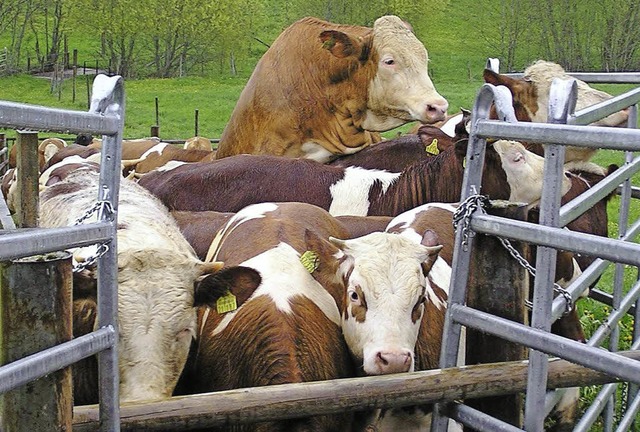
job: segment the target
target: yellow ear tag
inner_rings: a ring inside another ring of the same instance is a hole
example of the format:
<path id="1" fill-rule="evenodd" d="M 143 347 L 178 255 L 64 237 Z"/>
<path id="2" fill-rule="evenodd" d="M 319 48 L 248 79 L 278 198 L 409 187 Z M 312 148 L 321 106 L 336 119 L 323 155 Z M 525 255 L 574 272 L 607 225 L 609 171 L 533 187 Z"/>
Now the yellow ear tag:
<path id="1" fill-rule="evenodd" d="M 463 165 L 462 163 L 463 168 L 466 168 L 466 156 L 463 160 Z"/>
<path id="2" fill-rule="evenodd" d="M 216 309 L 219 314 L 223 314 L 224 313 L 233 311 L 237 309 L 236 296 L 229 291 L 223 296 L 219 298 L 216 302 Z"/>
<path id="3" fill-rule="evenodd" d="M 300 261 L 304 267 L 309 273 L 313 273 L 318 267 L 319 263 L 319 258 L 317 253 L 312 251 L 306 251 L 300 256 Z"/>
<path id="4" fill-rule="evenodd" d="M 437 146 L 438 142 L 438 140 L 437 139 L 433 139 L 433 141 L 429 145 L 425 147 L 426 152 L 427 152 L 434 155 L 438 155 L 440 152 Z"/>

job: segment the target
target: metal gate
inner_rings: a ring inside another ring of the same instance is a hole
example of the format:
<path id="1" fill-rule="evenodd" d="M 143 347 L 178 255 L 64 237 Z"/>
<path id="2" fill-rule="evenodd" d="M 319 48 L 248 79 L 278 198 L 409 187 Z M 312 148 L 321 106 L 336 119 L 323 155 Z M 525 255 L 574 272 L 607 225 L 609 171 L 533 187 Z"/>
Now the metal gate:
<path id="1" fill-rule="evenodd" d="M 640 405 L 636 384 L 640 384 L 640 362 L 618 356 L 618 322 L 632 309 L 635 320 L 631 350 L 638 350 L 640 346 L 639 317 L 640 282 L 624 289 L 622 275 L 625 265 L 640 267 L 640 245 L 631 242 L 640 232 L 640 220 L 627 227 L 630 199 L 637 194 L 637 188 L 632 188 L 629 179 L 640 170 L 640 157 L 634 157 L 633 151 L 640 151 L 640 132 L 637 128 L 640 88 L 574 113 L 577 95 L 576 80 L 555 80 L 552 84 L 549 101 L 549 123 L 520 123 L 515 120 L 510 93 L 505 87 L 486 84 L 481 88 L 474 106 L 462 201 L 472 199 L 479 194 L 487 138 L 519 140 L 529 142 L 550 143 L 545 150 L 545 171 L 540 210 L 540 225 L 492 216 L 477 208 L 470 217 L 469 226 L 473 232 L 528 242 L 537 246 L 536 277 L 534 287 L 531 326 L 521 325 L 465 306 L 467 276 L 469 272 L 472 235 L 467 239 L 467 247 L 461 247 L 466 236 L 462 229 L 457 229 L 450 294 L 440 366 L 444 368 L 455 366 L 459 339 L 462 325 L 529 347 L 528 381 L 524 417 L 524 429 L 511 425 L 461 403 L 437 404 L 431 431 L 446 431 L 447 415 L 479 431 L 544 431 L 544 421 L 558 395 L 546 391 L 549 354 L 619 378 L 626 383 L 606 385 L 573 430 L 588 431 L 605 407 L 604 430 L 614 430 L 612 395 L 620 384 L 627 389 L 626 411 L 615 430 L 628 430 L 634 422 Z M 553 278 L 558 248 L 600 257 L 567 289 L 574 301 L 612 262 L 616 263 L 613 295 L 595 292 L 599 300 L 610 300 L 613 311 L 585 345 L 549 333 L 551 324 L 562 315 L 566 301 L 560 296 L 553 299 Z M 559 190 L 566 145 L 626 151 L 626 164 L 587 192 L 561 207 Z M 605 238 L 566 230 L 562 228 L 612 191 L 618 190 L 621 194 L 619 239 Z M 640 83 L 640 74 L 575 74 L 577 78 L 592 82 Z M 583 126 L 630 106 L 628 128 Z M 488 120 L 492 102 L 496 105 L 501 120 Z M 496 60 L 490 59 L 487 66 L 497 71 Z M 608 348 L 600 349 L 607 337 L 611 339 Z"/>
<path id="2" fill-rule="evenodd" d="M 100 211 L 97 222 L 60 228 L 0 230 L 0 260 L 7 260 L 100 243 L 109 244 L 108 251 L 98 259 L 98 329 L 86 335 L 0 367 L 0 394 L 70 365 L 84 358 L 98 354 L 100 390 L 100 418 L 102 431 L 120 431 L 118 354 L 117 349 L 117 274 L 116 237 L 117 221 L 116 214 L 121 173 L 121 146 L 124 122 L 124 86 L 122 77 L 98 75 L 94 81 L 91 108 L 86 112 L 56 109 L 32 105 L 0 101 L 0 127 L 64 133 L 97 133 L 103 135 L 98 201 L 113 208 L 113 212 Z"/>

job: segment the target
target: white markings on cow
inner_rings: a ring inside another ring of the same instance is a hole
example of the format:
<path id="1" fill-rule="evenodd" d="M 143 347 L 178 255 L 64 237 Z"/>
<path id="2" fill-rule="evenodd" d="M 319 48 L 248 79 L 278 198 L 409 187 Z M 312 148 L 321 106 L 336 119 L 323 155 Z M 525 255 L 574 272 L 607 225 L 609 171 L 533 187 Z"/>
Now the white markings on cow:
<path id="1" fill-rule="evenodd" d="M 304 158 L 311 159 L 323 163 L 329 162 L 335 155 L 321 145 L 317 143 L 312 141 L 308 141 L 301 145 L 301 149 Z M 361 147 L 358 147 L 357 150 L 361 150 Z"/>
<path id="2" fill-rule="evenodd" d="M 461 122 L 463 118 L 463 114 L 462 113 L 454 116 L 448 119 L 440 128 L 443 132 L 451 137 L 455 137 L 455 129 L 457 125 Z"/>
<path id="3" fill-rule="evenodd" d="M 386 171 L 376 170 L 368 170 L 358 167 L 346 167 L 344 178 L 331 186 L 330 191 L 332 198 L 332 202 L 328 212 L 334 216 L 344 215 L 367 216 L 370 204 L 369 199 L 369 193 L 371 188 L 375 181 L 380 181 L 382 185 L 382 192 L 385 193 L 390 185 L 400 176 L 400 173 L 390 173 Z"/>
<path id="4" fill-rule="evenodd" d="M 155 145 L 142 154 L 140 158 L 143 159 L 147 158 L 151 153 L 157 152 L 159 154 L 157 155 L 162 155 L 163 152 L 166 147 L 170 145 L 170 144 L 162 142 L 160 143 Z"/>
<path id="5" fill-rule="evenodd" d="M 162 172 L 166 171 L 170 171 L 188 163 L 189 162 L 171 160 L 169 161 L 163 165 L 154 170 Z"/>

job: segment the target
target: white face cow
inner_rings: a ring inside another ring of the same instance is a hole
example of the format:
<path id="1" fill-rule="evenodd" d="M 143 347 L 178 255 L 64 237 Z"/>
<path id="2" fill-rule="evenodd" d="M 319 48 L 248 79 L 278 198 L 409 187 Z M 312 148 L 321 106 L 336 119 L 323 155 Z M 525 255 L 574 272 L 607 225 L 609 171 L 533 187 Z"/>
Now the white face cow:
<path id="1" fill-rule="evenodd" d="M 423 313 L 427 280 L 425 276 L 441 246 L 434 246 L 432 237 L 423 239 L 423 244 L 418 244 L 401 236 L 384 233 L 374 233 L 352 240 L 331 240 L 340 250 L 337 257 L 341 262 L 340 269 L 346 284 L 346 301 L 342 318 L 343 335 L 355 360 L 362 361 L 364 374 L 371 375 L 413 371 L 414 366 L 414 350 Z M 381 254 L 381 249 L 387 253 Z"/>
<path id="2" fill-rule="evenodd" d="M 539 200 L 542 194 L 542 184 L 544 176 L 544 158 L 537 155 L 527 150 L 521 143 L 515 141 L 499 140 L 492 145 L 500 156 L 502 162 L 502 166 L 507 176 L 507 180 L 511 188 L 510 201 L 528 203 L 532 203 Z M 571 188 L 571 182 L 567 177 L 563 177 L 562 196 Z"/>
<path id="3" fill-rule="evenodd" d="M 448 108 L 448 103 L 436 90 L 428 74 L 428 57 L 427 50 L 402 20 L 395 16 L 385 16 L 376 20 L 373 29 L 373 41 L 374 51 L 379 55 L 377 71 L 369 86 L 367 112 L 362 127 L 371 131 L 385 131 L 415 120 L 430 124 L 444 119 Z"/>

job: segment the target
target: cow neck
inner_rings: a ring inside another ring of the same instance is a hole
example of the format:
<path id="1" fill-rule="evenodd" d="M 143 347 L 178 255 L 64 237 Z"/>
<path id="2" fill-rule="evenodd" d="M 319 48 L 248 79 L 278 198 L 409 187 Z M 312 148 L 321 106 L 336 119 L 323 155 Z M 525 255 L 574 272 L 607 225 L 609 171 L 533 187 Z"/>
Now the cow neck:
<path id="1" fill-rule="evenodd" d="M 455 202 L 459 201 L 461 190 L 463 173 L 462 161 L 456 154 L 455 147 L 451 147 L 438 155 L 415 163 L 406 168 L 396 180 L 388 188 L 385 194 L 379 185 L 375 185 L 370 196 L 371 204 L 368 216 L 394 216 L 421 205 L 432 202 Z"/>

